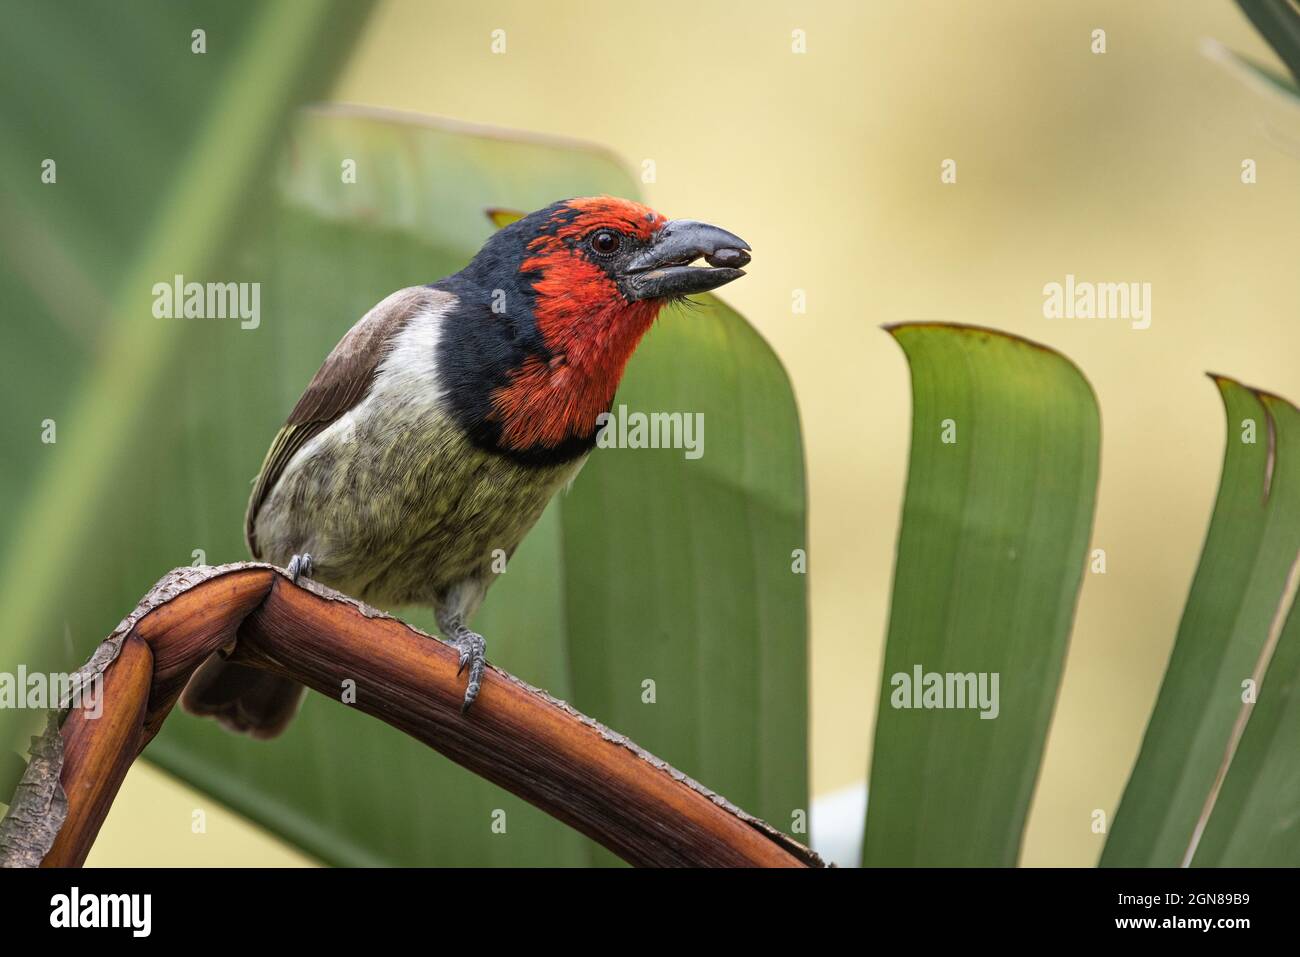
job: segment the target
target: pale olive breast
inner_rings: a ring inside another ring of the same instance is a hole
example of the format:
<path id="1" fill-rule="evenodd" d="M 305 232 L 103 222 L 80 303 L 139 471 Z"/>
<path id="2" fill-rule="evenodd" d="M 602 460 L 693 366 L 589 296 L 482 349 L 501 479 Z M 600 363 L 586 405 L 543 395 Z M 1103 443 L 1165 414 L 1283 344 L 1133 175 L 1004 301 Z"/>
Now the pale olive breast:
<path id="1" fill-rule="evenodd" d="M 556 492 L 575 476 L 583 461 L 534 468 L 474 447 L 445 414 L 419 402 L 377 410 L 365 404 L 312 441 L 288 467 L 258 518 L 258 535 L 268 560 L 281 564 L 300 551 L 312 553 L 315 579 L 382 607 L 418 602 L 433 603 L 439 594 L 468 579 L 492 575 L 493 556 L 510 556 Z"/>

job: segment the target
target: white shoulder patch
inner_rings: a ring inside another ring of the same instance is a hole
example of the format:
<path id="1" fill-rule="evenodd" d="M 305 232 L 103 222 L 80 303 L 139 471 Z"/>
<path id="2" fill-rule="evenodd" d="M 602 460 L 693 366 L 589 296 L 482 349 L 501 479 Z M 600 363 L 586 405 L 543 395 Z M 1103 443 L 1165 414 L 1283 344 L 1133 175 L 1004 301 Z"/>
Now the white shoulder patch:
<path id="1" fill-rule="evenodd" d="M 444 391 L 437 371 L 437 349 L 444 317 L 459 301 L 451 293 L 437 293 L 436 301 L 410 318 L 394 339 L 388 354 L 376 370 L 374 383 L 364 399 L 309 441 L 295 454 L 286 467 L 285 474 L 293 472 L 320 450 L 341 443 L 350 443 L 358 423 L 384 408 L 405 407 L 407 413 L 435 412 L 439 409 Z"/>
<path id="2" fill-rule="evenodd" d="M 445 318 L 458 301 L 451 293 L 442 293 L 436 302 L 412 316 L 394 338 L 388 354 L 378 367 L 374 384 L 367 399 L 360 403 L 356 411 L 376 400 L 382 403 L 397 400 L 434 406 L 439 404 L 444 391 L 438 372 L 437 361 L 438 347 Z"/>

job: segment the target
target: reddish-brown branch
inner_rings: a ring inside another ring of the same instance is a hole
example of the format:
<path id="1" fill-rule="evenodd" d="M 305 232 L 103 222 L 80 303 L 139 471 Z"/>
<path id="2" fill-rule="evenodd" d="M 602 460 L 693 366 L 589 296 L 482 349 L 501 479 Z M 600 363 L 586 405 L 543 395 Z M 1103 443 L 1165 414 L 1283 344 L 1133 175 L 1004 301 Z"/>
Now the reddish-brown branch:
<path id="1" fill-rule="evenodd" d="M 145 712 L 155 659 L 147 643 L 135 635 L 127 637 L 116 660 L 105 672 L 101 718 L 88 718 L 82 709 L 72 709 L 63 725 L 64 757 L 61 779 L 68 801 L 68 815 L 41 866 L 81 866 L 130 766 L 141 747 Z"/>
<path id="2" fill-rule="evenodd" d="M 160 728 L 192 672 L 214 651 L 225 648 L 237 661 L 285 674 L 338 701 L 345 681 L 355 682 L 358 708 L 412 735 L 465 767 L 520 796 L 638 866 L 821 866 L 821 861 L 805 847 L 750 816 L 595 721 L 500 670 L 488 668 L 480 696 L 469 716 L 460 714 L 463 687 L 452 648 L 394 619 L 323 588 L 296 586 L 270 565 L 242 564 L 217 568 L 179 569 L 166 576 L 100 648 L 87 668 L 104 669 L 104 713 L 96 720 L 72 709 L 62 728 L 64 752 L 61 780 L 67 796 L 68 814 L 42 864 L 49 866 L 82 864 L 130 764 Z"/>

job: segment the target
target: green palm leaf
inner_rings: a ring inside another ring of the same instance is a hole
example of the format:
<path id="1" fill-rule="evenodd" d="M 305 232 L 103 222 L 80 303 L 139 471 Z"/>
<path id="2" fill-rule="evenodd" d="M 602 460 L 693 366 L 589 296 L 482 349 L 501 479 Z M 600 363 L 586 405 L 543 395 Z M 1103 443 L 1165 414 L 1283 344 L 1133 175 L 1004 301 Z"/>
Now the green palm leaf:
<path id="1" fill-rule="evenodd" d="M 1086 559 L 1097 485 L 1100 423 L 1093 391 L 1075 366 L 1057 353 L 1009 335 L 971 327 L 925 324 L 891 328 L 911 367 L 913 402 L 912 441 L 870 777 L 864 855 L 865 865 L 1015 865 L 1057 690 Z M 950 696 L 931 699 L 947 707 L 931 709 L 920 693 L 926 675 L 970 675 L 959 703 L 955 678 Z M 988 691 L 983 708 L 974 699 L 982 674 Z"/>

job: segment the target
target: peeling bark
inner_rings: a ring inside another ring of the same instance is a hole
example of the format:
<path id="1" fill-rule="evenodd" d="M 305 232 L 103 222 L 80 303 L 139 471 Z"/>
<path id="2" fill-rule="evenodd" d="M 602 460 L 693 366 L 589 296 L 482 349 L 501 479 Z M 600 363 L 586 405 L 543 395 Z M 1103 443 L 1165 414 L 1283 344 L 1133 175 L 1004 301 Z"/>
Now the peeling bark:
<path id="1" fill-rule="evenodd" d="M 60 774 L 64 761 L 64 743 L 60 731 L 60 712 L 51 711 L 43 734 L 33 737 L 30 752 L 31 760 L 14 793 L 8 813 L 0 823 L 0 867 L 37 867 L 53 844 L 67 816 L 68 801 L 60 780 Z"/>

